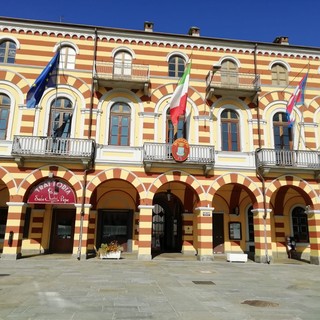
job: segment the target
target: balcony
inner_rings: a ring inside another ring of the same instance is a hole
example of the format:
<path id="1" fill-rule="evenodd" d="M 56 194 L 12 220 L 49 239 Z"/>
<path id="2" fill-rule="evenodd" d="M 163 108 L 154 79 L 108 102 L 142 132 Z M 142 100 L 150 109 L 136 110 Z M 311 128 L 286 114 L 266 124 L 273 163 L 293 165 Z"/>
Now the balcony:
<path id="1" fill-rule="evenodd" d="M 197 169 L 202 169 L 206 177 L 214 167 L 214 146 L 190 145 L 190 152 L 188 157 L 186 161 L 182 162 L 176 162 L 173 157 L 171 151 L 172 144 L 160 143 L 144 143 L 143 148 L 143 161 L 145 168 L 146 172 L 151 171 L 152 167 L 176 167 L 181 168 L 181 166 L 186 166 Z"/>
<path id="2" fill-rule="evenodd" d="M 210 70 L 206 78 L 206 97 L 209 101 L 214 95 L 222 96 L 226 95 L 230 96 L 243 97 L 249 97 L 253 100 L 257 97 L 257 93 L 261 90 L 260 87 L 260 76 L 255 74 L 245 73 L 232 72 L 219 70 Z"/>
<path id="3" fill-rule="evenodd" d="M 315 178 L 319 178 L 320 168 L 320 151 L 291 150 L 287 150 L 263 149 L 257 149 L 256 152 L 256 166 L 260 172 L 264 175 L 273 172 L 283 173 L 292 172 L 302 172 L 306 173 L 310 172 L 314 174 Z"/>
<path id="4" fill-rule="evenodd" d="M 94 79 L 99 86 L 104 87 L 118 87 L 130 89 L 136 89 L 143 90 L 144 94 L 148 94 L 150 83 L 149 66 L 145 65 L 131 64 L 117 63 L 97 61 L 96 60 Z"/>
<path id="5" fill-rule="evenodd" d="M 23 136 L 14 136 L 11 154 L 15 157 L 15 160 L 19 166 L 23 166 L 26 160 L 32 161 L 57 162 L 82 163 L 87 168 L 93 165 L 95 154 L 95 141 L 88 139 L 55 138 L 51 137 Z"/>

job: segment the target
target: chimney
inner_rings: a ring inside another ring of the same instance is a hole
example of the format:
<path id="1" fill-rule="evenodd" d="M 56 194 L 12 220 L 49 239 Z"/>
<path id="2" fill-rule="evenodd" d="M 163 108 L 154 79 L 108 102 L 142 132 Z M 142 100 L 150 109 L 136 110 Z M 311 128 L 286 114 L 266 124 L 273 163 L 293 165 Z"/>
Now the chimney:
<path id="1" fill-rule="evenodd" d="M 154 23 L 146 21 L 144 24 L 144 31 L 147 32 L 153 32 Z"/>
<path id="2" fill-rule="evenodd" d="M 192 36 L 199 37 L 200 35 L 200 29 L 197 27 L 190 27 L 188 34 Z"/>
<path id="3" fill-rule="evenodd" d="M 288 38 L 289 37 L 283 36 L 279 36 L 278 38 L 277 36 L 273 42 L 274 43 L 286 45 L 289 45 Z"/>

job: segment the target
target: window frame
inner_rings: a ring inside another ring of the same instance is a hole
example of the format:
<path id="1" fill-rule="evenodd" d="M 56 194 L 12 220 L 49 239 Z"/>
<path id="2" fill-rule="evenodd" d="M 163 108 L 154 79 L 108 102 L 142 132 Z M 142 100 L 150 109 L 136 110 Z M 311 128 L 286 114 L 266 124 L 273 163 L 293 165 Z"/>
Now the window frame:
<path id="1" fill-rule="evenodd" d="M 229 108 L 227 108 L 222 111 L 220 115 L 221 127 L 221 149 L 222 151 L 233 152 L 238 152 L 241 150 L 240 139 L 240 117 L 237 111 L 234 110 Z M 233 150 L 233 144 L 234 146 L 233 137 L 234 133 L 236 136 L 236 143 L 237 147 L 236 150 Z M 229 116 L 231 113 L 236 115 L 237 119 L 230 117 Z M 228 118 L 223 118 L 224 113 L 228 112 Z M 227 148 L 225 148 L 224 140 L 228 141 L 227 142 Z M 226 124 L 227 125 L 227 129 L 225 132 L 224 128 Z M 237 131 L 233 132 L 234 126 L 235 125 L 236 130 Z M 226 137 L 227 139 L 224 138 Z"/>
<path id="2" fill-rule="evenodd" d="M 125 102 L 119 101 L 114 103 L 113 103 L 111 107 L 110 106 L 109 125 L 108 140 L 108 144 L 114 146 L 120 146 L 124 147 L 126 146 L 130 146 L 131 136 L 131 126 L 132 114 L 132 110 L 131 106 L 127 103 Z M 123 118 L 127 118 L 127 135 L 125 135 L 127 142 L 127 144 L 122 144 L 121 140 L 124 135 L 123 134 L 123 129 L 126 126 L 122 126 L 122 119 L 125 119 Z M 112 109 L 117 107 L 118 106 L 122 107 L 124 106 L 128 108 L 128 112 L 118 111 L 113 111 Z M 113 128 L 116 127 L 117 129 L 117 143 L 113 143 L 113 137 L 115 136 L 113 133 Z M 114 116 L 118 118 L 117 124 L 113 124 L 113 120 Z M 119 123 L 119 118 L 120 120 L 120 126 Z"/>
<path id="3" fill-rule="evenodd" d="M 289 127 L 287 119 L 287 114 L 284 112 L 279 111 L 274 114 L 272 118 L 273 130 L 274 148 L 278 150 L 292 150 L 293 146 L 292 142 L 293 137 L 292 128 Z M 280 120 L 276 120 L 274 119 L 278 116 L 279 116 Z M 288 141 L 287 143 L 285 142 Z"/>
<path id="4" fill-rule="evenodd" d="M 168 62 L 168 75 L 169 77 L 180 78 L 183 76 L 186 65 L 186 61 L 185 58 L 179 55 L 175 54 L 175 55 L 170 56 Z"/>
<path id="5" fill-rule="evenodd" d="M 68 69 L 70 70 L 75 69 L 75 65 L 77 52 L 76 51 L 73 47 L 65 45 L 61 48 L 60 53 L 59 68 L 64 69 Z"/>
<path id="6" fill-rule="evenodd" d="M 60 96 L 52 100 L 50 107 L 49 121 L 48 130 L 48 136 L 66 138 L 70 138 L 71 134 L 72 122 L 74 111 L 74 106 L 72 101 L 68 97 L 64 96 Z M 56 106 L 56 101 L 62 102 L 60 105 Z M 58 121 L 56 121 L 57 113 L 59 117 Z M 68 108 L 68 102 L 72 106 Z M 65 130 L 67 125 L 68 123 L 67 131 Z M 57 130 L 61 130 L 58 134 Z"/>
<path id="7" fill-rule="evenodd" d="M 15 62 L 17 48 L 17 44 L 12 40 L 4 39 L 4 40 L 0 42 L 0 63 L 14 64 Z M 10 53 L 12 49 L 14 51 L 14 55 L 11 55 L 14 57 L 10 57 Z M 4 52 L 3 57 L 1 54 L 2 50 Z M 12 47 L 13 45 L 14 47 L 14 48 Z M 12 59 L 12 61 L 9 60 Z"/>
<path id="8" fill-rule="evenodd" d="M 291 216 L 291 221 L 292 233 L 294 238 L 297 243 L 309 243 L 310 239 L 308 221 L 308 216 L 305 210 L 306 209 L 301 206 L 296 206 L 296 207 L 292 209 Z M 301 231 L 302 228 L 306 228 L 306 231 Z M 302 223 L 302 220 L 305 220 L 305 223 Z M 304 235 L 305 233 L 306 237 Z"/>
<path id="9" fill-rule="evenodd" d="M 284 64 L 280 63 L 274 63 L 271 67 L 271 79 L 272 85 L 279 86 L 287 86 L 289 82 L 288 77 L 289 79 L 289 73 L 288 69 Z"/>
<path id="10" fill-rule="evenodd" d="M 0 125 L 0 139 L 1 140 L 6 140 L 8 135 L 8 130 L 10 113 L 11 103 L 11 98 L 6 94 L 1 92 L 0 95 L 0 123 L 1 125 L 2 119 L 3 121 L 2 116 L 4 109 L 7 113 L 6 126 L 2 129 Z M 3 103 L 2 99 L 6 98 L 8 99 L 8 103 Z M 3 132 L 3 138 L 1 133 L 1 132 Z"/>

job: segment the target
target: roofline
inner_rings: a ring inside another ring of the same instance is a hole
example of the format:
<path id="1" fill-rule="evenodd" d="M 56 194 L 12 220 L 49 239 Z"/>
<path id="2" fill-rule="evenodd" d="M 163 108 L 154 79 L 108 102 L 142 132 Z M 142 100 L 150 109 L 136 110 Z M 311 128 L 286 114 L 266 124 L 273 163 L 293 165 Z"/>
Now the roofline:
<path id="1" fill-rule="evenodd" d="M 138 30 L 100 26 L 79 24 L 74 23 L 58 22 L 20 18 L 16 18 L 0 16 L 0 21 L 11 22 L 18 24 L 27 24 L 34 27 L 41 25 L 46 27 L 50 26 L 55 29 L 67 31 L 64 29 L 69 28 L 78 29 L 78 31 L 87 32 L 92 32 L 93 36 L 95 31 L 109 33 L 120 36 L 129 35 L 140 35 L 144 38 L 151 39 L 157 37 L 157 41 L 162 38 L 168 41 L 168 37 L 173 40 L 193 43 L 193 45 L 198 44 L 208 44 L 210 41 L 222 45 L 240 45 L 246 48 L 253 48 L 277 50 L 284 52 L 298 50 L 306 52 L 307 51 L 316 51 L 319 55 L 320 47 L 315 47 L 298 45 L 282 44 L 272 42 L 268 42 L 245 40 L 222 38 L 197 36 L 197 37 L 187 34 L 179 34 L 159 32 L 151 31 L 153 32 L 147 32 L 143 30 Z M 26 25 L 22 26 L 26 28 Z"/>

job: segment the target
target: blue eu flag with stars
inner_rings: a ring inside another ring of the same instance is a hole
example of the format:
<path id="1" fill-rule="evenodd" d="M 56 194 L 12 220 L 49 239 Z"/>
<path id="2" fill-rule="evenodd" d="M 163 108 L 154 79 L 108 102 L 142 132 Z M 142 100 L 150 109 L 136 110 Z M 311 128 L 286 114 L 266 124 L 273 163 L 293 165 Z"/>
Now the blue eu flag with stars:
<path id="1" fill-rule="evenodd" d="M 57 83 L 58 70 L 59 66 L 60 54 L 60 50 L 58 50 L 55 55 L 40 75 L 36 80 L 30 89 L 27 94 L 27 108 L 35 108 L 38 104 L 43 94 L 46 89 L 52 87 L 56 87 Z"/>

